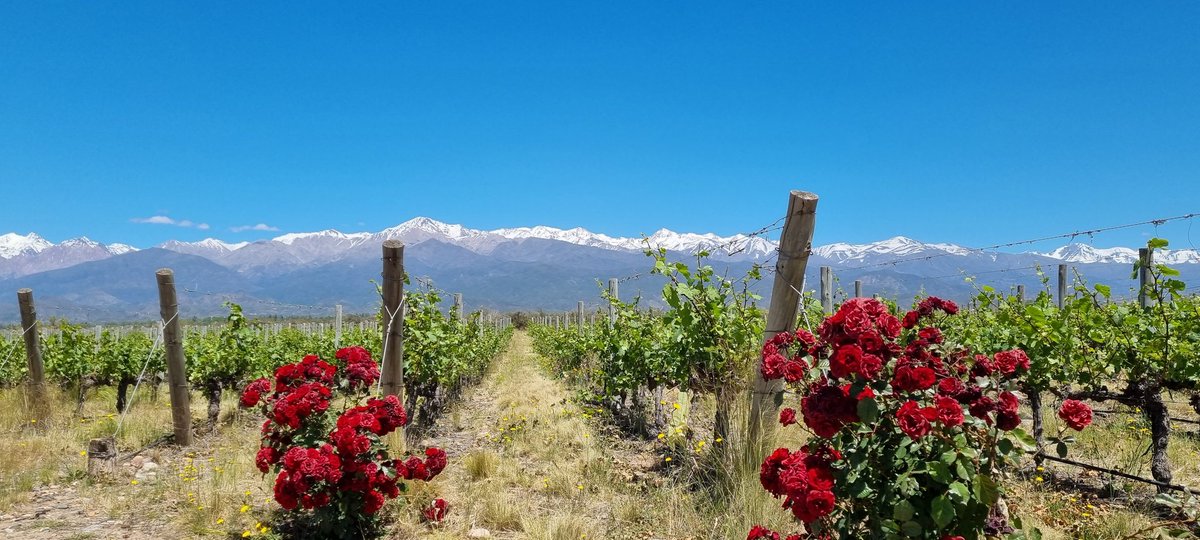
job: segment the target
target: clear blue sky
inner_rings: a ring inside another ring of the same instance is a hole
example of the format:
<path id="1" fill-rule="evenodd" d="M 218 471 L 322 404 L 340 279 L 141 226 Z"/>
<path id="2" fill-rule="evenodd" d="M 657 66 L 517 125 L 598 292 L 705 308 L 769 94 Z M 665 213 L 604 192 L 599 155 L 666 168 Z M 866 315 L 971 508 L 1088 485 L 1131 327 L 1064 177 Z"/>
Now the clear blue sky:
<path id="1" fill-rule="evenodd" d="M 727 234 L 754 229 L 782 216 L 789 188 L 821 194 L 816 242 L 863 242 L 899 235 L 975 246 L 1066 231 L 1200 211 L 1200 4 L 1193 2 L 1109 3 L 1105 2 L 878 3 L 832 8 L 801 2 L 711 3 L 450 2 L 314 5 L 301 3 L 7 2 L 0 6 L 0 232 L 35 232 L 55 241 L 81 235 L 145 247 L 170 238 L 252 240 L 280 233 L 230 229 L 262 223 L 286 233 L 321 229 L 378 230 L 420 215 L 479 228 L 543 224 L 631 236 L 666 228 Z M 1096 245 L 1137 244 L 1153 227 L 1097 236 Z M 1200 243 L 1184 224 L 1159 229 L 1179 247 Z M 131 221 L 153 215 L 191 221 L 192 228 Z"/>

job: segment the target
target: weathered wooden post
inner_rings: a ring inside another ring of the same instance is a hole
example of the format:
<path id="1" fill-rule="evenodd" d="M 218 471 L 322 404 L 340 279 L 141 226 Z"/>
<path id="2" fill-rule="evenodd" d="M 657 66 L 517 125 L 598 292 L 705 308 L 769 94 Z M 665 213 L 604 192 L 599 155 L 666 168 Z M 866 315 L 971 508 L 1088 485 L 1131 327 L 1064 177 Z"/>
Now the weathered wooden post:
<path id="1" fill-rule="evenodd" d="M 382 292 L 384 304 L 382 309 L 384 333 L 381 385 L 384 395 L 396 395 L 404 403 L 403 364 L 403 315 L 402 311 L 403 291 L 403 255 L 404 245 L 401 241 L 392 239 L 383 243 L 382 271 L 383 281 Z"/>
<path id="2" fill-rule="evenodd" d="M 1150 267 L 1152 263 L 1152 255 L 1149 248 L 1139 248 L 1139 275 L 1138 302 L 1140 307 L 1144 309 L 1148 309 L 1151 303 L 1151 299 L 1148 293 L 1150 274 Z"/>
<path id="3" fill-rule="evenodd" d="M 93 478 L 114 477 L 117 471 L 117 446 L 114 437 L 90 439 L 87 451 L 88 476 Z"/>
<path id="4" fill-rule="evenodd" d="M 581 334 L 584 332 L 585 324 L 585 320 L 584 301 L 580 300 L 577 304 L 577 313 L 578 329 Z"/>
<path id="5" fill-rule="evenodd" d="M 779 244 L 775 276 L 764 335 L 764 343 L 779 333 L 793 331 L 813 235 L 818 195 L 801 191 L 792 191 Z M 763 433 L 773 428 L 773 417 L 782 399 L 783 384 L 780 380 L 768 381 L 762 378 L 761 372 L 755 368 L 754 382 L 749 423 L 749 447 L 754 454 L 754 461 L 758 461 L 765 450 L 763 444 L 766 440 Z"/>
<path id="6" fill-rule="evenodd" d="M 854 280 L 854 298 L 862 298 L 862 280 Z"/>
<path id="7" fill-rule="evenodd" d="M 175 443 L 181 446 L 188 446 L 192 444 L 190 397 L 182 338 L 179 328 L 177 299 L 173 271 L 167 268 L 157 270 L 156 277 L 159 291 L 160 309 L 160 316 L 164 324 L 162 332 L 167 364 L 168 384 L 171 402 Z"/>
<path id="8" fill-rule="evenodd" d="M 825 314 L 829 315 L 833 313 L 833 304 L 832 283 L 833 279 L 831 266 L 822 266 L 820 269 L 820 289 L 822 309 Z"/>
<path id="9" fill-rule="evenodd" d="M 1018 303 L 1024 304 L 1025 299 L 1025 286 L 1022 284 L 1017 284 L 1017 297 Z"/>
<path id="10" fill-rule="evenodd" d="M 1058 264 L 1057 281 L 1057 304 L 1060 309 L 1063 307 L 1065 301 L 1067 286 L 1067 264 Z"/>
<path id="11" fill-rule="evenodd" d="M 29 383 L 36 392 L 41 392 L 44 386 L 44 369 L 41 352 L 39 331 L 32 289 L 22 288 L 17 293 L 23 334 L 26 352 L 29 377 Z"/>
<path id="12" fill-rule="evenodd" d="M 50 415 L 50 404 L 46 394 L 44 368 L 40 343 L 40 326 L 37 320 L 36 311 L 32 290 L 24 287 L 17 292 L 24 341 L 26 352 L 29 379 L 27 383 L 28 409 L 31 421 L 40 430 L 45 428 L 47 419 Z"/>
<path id="13" fill-rule="evenodd" d="M 336 349 L 341 349 L 341 342 L 343 326 L 343 308 L 341 304 L 337 304 L 335 307 L 335 335 L 334 340 Z"/>
<path id="14" fill-rule="evenodd" d="M 463 297 L 462 293 L 453 293 L 453 308 L 456 314 L 456 322 L 462 323 L 464 319 L 464 312 Z"/>
<path id="15" fill-rule="evenodd" d="M 619 281 L 615 278 L 610 278 L 609 283 L 609 294 L 612 298 L 614 302 L 619 299 L 618 289 Z M 614 323 L 617 317 L 617 311 L 615 303 L 610 302 L 609 307 L 609 315 L 610 323 Z"/>

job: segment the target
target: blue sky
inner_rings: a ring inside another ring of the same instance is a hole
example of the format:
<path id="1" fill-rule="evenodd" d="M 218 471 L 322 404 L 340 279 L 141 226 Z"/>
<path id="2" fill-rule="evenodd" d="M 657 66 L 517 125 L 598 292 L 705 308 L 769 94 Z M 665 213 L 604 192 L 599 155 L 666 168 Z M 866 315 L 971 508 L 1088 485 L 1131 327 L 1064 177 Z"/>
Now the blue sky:
<path id="1" fill-rule="evenodd" d="M 866 3 L 828 8 L 812 3 L 706 3 L 526 2 L 322 5 L 318 4 L 7 2 L 0 6 L 0 174 L 5 203 L 0 232 L 36 232 L 56 241 L 78 235 L 148 246 L 171 238 L 253 240 L 280 232 L 235 229 L 260 224 L 286 232 L 324 229 L 378 230 L 420 215 L 480 228 L 542 224 L 624 235 L 670 229 L 728 234 L 756 229 L 783 214 L 789 188 L 821 194 L 816 242 L 870 241 L 897 235 L 975 246 L 1200 211 L 1200 4 L 1185 2 Z M 1157 229 L 1177 246 L 1200 245 L 1200 228 L 1185 222 Z M 1096 236 L 1096 245 L 1139 244 L 1153 226 Z M 192 223 L 190 227 L 134 222 L 154 215 Z"/>

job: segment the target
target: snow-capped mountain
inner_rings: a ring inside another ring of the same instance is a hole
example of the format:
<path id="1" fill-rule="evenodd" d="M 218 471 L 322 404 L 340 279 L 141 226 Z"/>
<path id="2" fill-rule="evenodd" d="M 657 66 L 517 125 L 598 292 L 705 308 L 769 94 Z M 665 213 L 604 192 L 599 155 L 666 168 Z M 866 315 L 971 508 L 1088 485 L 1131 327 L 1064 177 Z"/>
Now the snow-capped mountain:
<path id="1" fill-rule="evenodd" d="M 644 237 L 616 237 L 579 228 L 563 229 L 541 226 L 481 230 L 420 217 L 377 232 L 346 233 L 335 230 L 289 233 L 258 241 L 233 243 L 211 238 L 195 242 L 171 241 L 140 252 L 127 244 L 102 244 L 83 237 L 54 243 L 34 234 L 0 234 L 0 289 L 31 287 L 45 295 L 47 304 L 81 308 L 57 314 L 106 320 L 153 317 L 157 312 L 152 275 L 157 268 L 172 266 L 192 289 L 210 294 L 187 297 L 189 313 L 199 316 L 218 315 L 224 310 L 218 299 L 235 298 L 253 314 L 312 315 L 314 307 L 340 304 L 363 313 L 376 309 L 378 299 L 371 281 L 379 278 L 380 244 L 395 238 L 406 243 L 405 266 L 412 275 L 428 277 L 444 290 L 464 293 L 472 305 L 512 310 L 574 309 L 576 300 L 596 299 L 598 285 L 613 277 L 642 276 L 622 287 L 622 297 L 640 295 L 652 304 L 662 288 L 661 277 L 644 275 L 649 263 L 641 253 L 646 246 L 667 248 L 676 260 L 687 260 L 686 254 L 702 249 L 711 253 L 710 261 L 723 274 L 736 276 L 774 255 L 777 243 L 759 236 L 680 233 L 663 228 Z M 809 284 L 817 283 L 819 266 L 831 266 L 842 290 L 860 280 L 866 293 L 901 299 L 927 293 L 965 301 L 977 292 L 963 277 L 981 275 L 987 284 L 1002 291 L 1020 284 L 1032 291 L 1043 285 L 1037 267 L 1044 272 L 1056 263 L 1070 263 L 1090 282 L 1110 284 L 1116 291 L 1129 288 L 1129 267 L 1136 258 L 1136 249 L 1071 244 L 1046 253 L 981 250 L 945 243 L 927 243 L 901 236 L 870 243 L 837 243 L 814 247 L 806 275 Z M 1177 266 L 1187 283 L 1200 283 L 1200 252 L 1192 249 L 1159 252 L 1157 260 Z M 15 317 L 11 303 L 0 303 L 0 319 Z M 770 277 L 754 285 L 764 297 L 770 292 Z"/>
<path id="2" fill-rule="evenodd" d="M 1111 263 L 1132 264 L 1138 260 L 1138 250 L 1124 247 L 1104 248 L 1098 248 L 1085 244 L 1072 243 L 1041 255 L 1074 263 Z M 1157 262 L 1170 265 L 1175 264 L 1191 264 L 1200 263 L 1200 252 L 1193 250 L 1160 250 L 1155 252 L 1155 258 Z"/>
<path id="3" fill-rule="evenodd" d="M 22 254 L 33 253 L 37 253 L 54 245 L 35 233 L 30 233 L 24 236 L 13 233 L 8 233 L 0 236 L 0 258 L 6 259 L 10 259 Z"/>
<path id="4" fill-rule="evenodd" d="M 890 256 L 894 258 L 916 257 L 938 253 L 963 256 L 971 254 L 973 250 L 952 244 L 938 243 L 927 244 L 902 236 L 897 236 L 883 241 L 865 244 L 858 244 L 836 243 L 814 248 L 813 253 L 836 263 L 863 262 L 870 258 L 877 256 Z"/>
<path id="5" fill-rule="evenodd" d="M 117 243 L 105 245 L 85 237 L 71 239 L 55 244 L 33 233 L 23 236 L 11 233 L 0 236 L 0 277 L 20 276 L 68 267 L 86 262 L 104 259 L 137 251 L 133 246 Z"/>

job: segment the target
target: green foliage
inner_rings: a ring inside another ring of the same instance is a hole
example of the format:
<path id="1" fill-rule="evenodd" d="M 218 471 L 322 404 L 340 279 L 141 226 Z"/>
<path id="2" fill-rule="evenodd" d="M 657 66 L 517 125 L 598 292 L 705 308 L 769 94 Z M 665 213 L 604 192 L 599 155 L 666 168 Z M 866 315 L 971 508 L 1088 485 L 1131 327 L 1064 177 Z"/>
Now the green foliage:
<path id="1" fill-rule="evenodd" d="M 1113 301 L 1111 287 L 1100 284 L 1090 286 L 1080 278 L 1076 279 L 1073 295 L 1067 297 L 1060 308 L 1048 288 L 1024 304 L 1014 296 L 1006 296 L 989 287 L 982 287 L 976 299 L 980 308 L 964 317 L 958 317 L 946 331 L 959 341 L 974 348 L 989 350 L 1018 347 L 1026 350 L 1034 363 L 1027 381 L 1033 388 L 1044 389 L 1074 385 L 1089 389 L 1099 389 L 1117 380 L 1150 382 L 1152 386 L 1172 388 L 1196 388 L 1200 381 L 1200 363 L 1196 362 L 1200 348 L 1200 301 L 1183 293 L 1187 285 L 1173 277 L 1179 273 L 1165 265 L 1151 265 L 1145 294 L 1149 301 L 1146 309 L 1131 301 Z M 1167 245 L 1165 240 L 1154 239 L 1149 242 L 1151 253 Z M 1134 269 L 1135 277 L 1141 266 L 1139 262 Z"/>
<path id="2" fill-rule="evenodd" d="M 261 340 L 243 315 L 241 306 L 231 302 L 225 302 L 230 311 L 227 320 L 227 325 L 210 339 L 185 340 L 186 355 L 189 361 L 187 368 L 190 382 L 195 386 L 205 388 L 218 387 L 228 389 L 237 387 L 257 372 L 256 359 L 262 357 L 255 354 L 261 347 Z"/>

